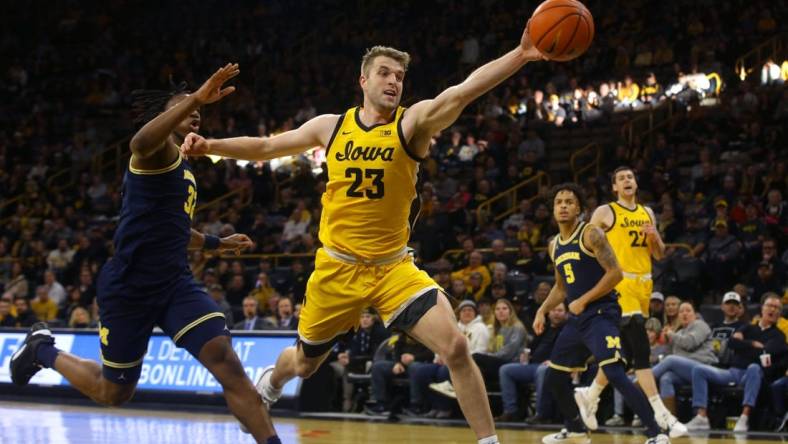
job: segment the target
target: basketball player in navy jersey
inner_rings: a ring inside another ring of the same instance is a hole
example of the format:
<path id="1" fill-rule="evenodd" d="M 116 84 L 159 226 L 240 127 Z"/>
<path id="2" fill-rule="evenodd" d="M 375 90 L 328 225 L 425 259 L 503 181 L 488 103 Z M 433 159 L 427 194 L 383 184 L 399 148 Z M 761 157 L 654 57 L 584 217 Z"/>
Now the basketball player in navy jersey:
<path id="1" fill-rule="evenodd" d="M 558 433 L 544 436 L 543 444 L 573 443 L 586 444 L 591 442 L 572 393 L 571 373 L 585 370 L 586 360 L 592 355 L 616 389 L 620 391 L 631 407 L 643 420 L 648 438 L 645 444 L 666 444 L 670 442 L 667 435 L 662 434 L 645 396 L 627 377 L 621 356 L 621 344 L 619 330 L 621 311 L 614 288 L 622 279 L 622 271 L 604 233 L 600 228 L 582 221 L 581 216 L 584 210 L 584 198 L 579 186 L 570 183 L 556 186 L 553 191 L 554 216 L 559 226 L 560 232 L 549 245 L 549 253 L 555 265 L 555 284 L 547 298 L 538 310 L 533 326 L 537 336 L 543 333 L 546 313 L 562 301 L 567 302 L 570 315 L 569 319 L 557 340 L 549 360 L 550 364 L 545 377 L 545 385 L 551 389 L 565 420 L 565 429 Z"/>
<path id="2" fill-rule="evenodd" d="M 187 261 L 187 248 L 198 248 L 217 251 L 239 251 L 253 245 L 246 235 L 236 234 L 223 238 L 202 234 L 190 228 L 197 200 L 196 182 L 190 166 L 178 151 L 186 133 L 199 130 L 201 106 L 218 101 L 235 90 L 222 85 L 240 73 L 236 64 L 228 64 L 218 70 L 193 94 L 187 94 L 183 88 L 175 91 L 134 91 L 134 104 L 139 116 L 134 123 L 145 123 L 130 141 L 131 159 L 124 179 L 122 204 L 119 222 L 114 238 L 115 254 L 103 267 L 99 275 L 97 298 L 100 322 L 99 332 L 102 364 L 75 356 L 55 348 L 54 338 L 44 323 L 35 324 L 10 362 L 12 381 L 23 386 L 42 368 L 51 368 L 62 374 L 74 387 L 98 403 L 110 406 L 122 405 L 132 397 L 142 369 L 142 363 L 153 328 L 158 325 L 178 347 L 185 348 L 205 366 L 222 386 L 228 407 L 259 443 L 275 444 L 279 442 L 267 411 L 232 347 L 223 314 L 212 299 L 194 279 Z"/>

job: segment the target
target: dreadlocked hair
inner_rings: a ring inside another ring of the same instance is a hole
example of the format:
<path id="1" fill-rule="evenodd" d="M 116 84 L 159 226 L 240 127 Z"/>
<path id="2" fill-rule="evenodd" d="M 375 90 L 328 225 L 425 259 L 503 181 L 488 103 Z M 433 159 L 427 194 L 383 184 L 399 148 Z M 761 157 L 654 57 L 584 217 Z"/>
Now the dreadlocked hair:
<path id="1" fill-rule="evenodd" d="M 182 82 L 177 85 L 171 82 L 172 88 L 169 90 L 135 90 L 131 92 L 132 104 L 132 109 L 135 115 L 134 122 L 135 125 L 143 125 L 153 119 L 165 110 L 166 105 L 173 97 L 188 93 L 188 86 L 186 82 Z"/>

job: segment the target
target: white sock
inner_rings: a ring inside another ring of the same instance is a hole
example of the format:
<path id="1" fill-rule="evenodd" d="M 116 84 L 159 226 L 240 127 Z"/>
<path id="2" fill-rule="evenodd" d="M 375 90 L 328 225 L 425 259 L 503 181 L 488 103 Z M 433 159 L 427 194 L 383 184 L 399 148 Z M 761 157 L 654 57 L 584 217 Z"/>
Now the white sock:
<path id="1" fill-rule="evenodd" d="M 478 444 L 499 444 L 498 438 L 497 435 L 493 435 L 488 437 L 482 438 L 478 440 Z"/>
<path id="2" fill-rule="evenodd" d="M 598 400 L 601 394 L 605 387 L 606 386 L 598 384 L 596 380 L 595 379 L 590 386 L 588 388 L 588 393 L 592 400 Z"/>
<path id="3" fill-rule="evenodd" d="M 662 414 L 667 410 L 662 401 L 660 395 L 655 395 L 648 398 L 648 400 L 654 410 L 655 414 Z"/>

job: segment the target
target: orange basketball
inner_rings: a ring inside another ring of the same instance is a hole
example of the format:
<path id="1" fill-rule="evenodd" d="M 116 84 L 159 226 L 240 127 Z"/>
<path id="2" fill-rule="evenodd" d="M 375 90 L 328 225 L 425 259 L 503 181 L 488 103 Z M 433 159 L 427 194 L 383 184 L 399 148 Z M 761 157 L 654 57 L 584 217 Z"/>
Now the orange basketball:
<path id="1" fill-rule="evenodd" d="M 555 61 L 566 61 L 576 58 L 585 52 L 591 44 L 594 34 L 594 24 L 592 15 L 584 5 L 576 0 L 546 0 L 533 13 L 528 25 L 528 33 L 533 44 L 545 57 Z"/>

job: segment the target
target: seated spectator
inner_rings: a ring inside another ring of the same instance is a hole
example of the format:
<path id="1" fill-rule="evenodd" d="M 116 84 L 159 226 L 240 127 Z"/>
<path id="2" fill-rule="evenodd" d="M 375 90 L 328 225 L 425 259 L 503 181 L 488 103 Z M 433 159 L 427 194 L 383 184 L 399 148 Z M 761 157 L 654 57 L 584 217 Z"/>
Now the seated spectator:
<path id="1" fill-rule="evenodd" d="M 67 326 L 70 328 L 91 328 L 91 320 L 89 312 L 83 307 L 76 307 L 71 313 Z"/>
<path id="2" fill-rule="evenodd" d="M 464 280 L 459 278 L 456 278 L 451 280 L 451 286 L 449 290 L 449 294 L 454 298 L 459 301 L 466 300 L 475 300 L 473 294 L 469 292 Z"/>
<path id="3" fill-rule="evenodd" d="M 472 297 L 474 301 L 477 301 L 484 297 L 487 290 L 489 286 L 483 286 L 483 277 L 481 273 L 477 272 L 473 272 L 470 276 L 468 283 L 467 291 Z"/>
<path id="4" fill-rule="evenodd" d="M 276 327 L 273 323 L 266 319 L 264 319 L 258 316 L 258 306 L 257 299 L 251 296 L 248 296 L 243 299 L 243 310 L 244 320 L 236 323 L 233 328 L 235 330 L 254 331 L 252 330 L 266 330 L 275 329 Z"/>
<path id="5" fill-rule="evenodd" d="M 233 310 L 225 298 L 223 287 L 217 283 L 210 286 L 208 292 L 211 297 L 217 305 L 220 312 L 224 314 L 225 318 L 225 322 L 229 329 L 235 326 Z"/>
<path id="6" fill-rule="evenodd" d="M 68 297 L 64 303 L 59 309 L 57 316 L 57 318 L 65 323 L 71 318 L 71 314 L 74 309 L 78 307 L 85 307 L 82 303 L 82 296 L 78 287 L 69 287 L 67 291 Z"/>
<path id="7" fill-rule="evenodd" d="M 471 354 L 480 370 L 488 388 L 497 381 L 499 369 L 503 365 L 514 361 L 518 358 L 519 354 L 527 339 L 527 334 L 521 321 L 517 318 L 512 303 L 505 298 L 495 301 L 494 320 L 492 327 L 492 334 L 486 351 Z M 430 388 L 447 397 L 456 397 L 455 391 L 449 380 L 438 384 L 431 384 Z"/>
<path id="8" fill-rule="evenodd" d="M 661 322 L 664 318 L 664 295 L 660 292 L 653 292 L 650 298 L 649 309 L 649 317 L 658 319 Z"/>
<path id="9" fill-rule="evenodd" d="M 47 257 L 47 264 L 49 269 L 62 276 L 62 272 L 66 270 L 70 264 L 75 252 L 69 248 L 67 239 L 58 239 L 58 247 L 50 252 Z"/>
<path id="10" fill-rule="evenodd" d="M 657 81 L 654 73 L 650 72 L 646 78 L 646 82 L 640 92 L 640 101 L 644 104 L 656 105 L 663 94 L 663 88 Z"/>
<path id="11" fill-rule="evenodd" d="M 547 121 L 552 123 L 557 127 L 562 127 L 567 117 L 566 110 L 560 105 L 559 100 L 559 96 L 555 94 L 551 94 L 549 98 L 549 102 L 546 107 L 547 113 Z"/>
<path id="12" fill-rule="evenodd" d="M 739 260 L 739 256 L 741 249 L 741 244 L 734 236 L 730 234 L 728 222 L 717 218 L 714 224 L 714 235 L 709 239 L 708 246 L 706 253 L 707 266 L 712 280 L 713 289 L 718 290 L 732 286 L 734 282 L 736 264 Z"/>
<path id="13" fill-rule="evenodd" d="M 268 299 L 277 293 L 271 284 L 268 274 L 264 272 L 259 272 L 254 287 L 249 294 L 249 296 L 253 296 L 258 302 L 259 306 L 264 307 L 268 305 Z"/>
<path id="14" fill-rule="evenodd" d="M 11 314 L 11 304 L 5 299 L 0 299 L 0 327 L 17 327 L 17 318 Z"/>
<path id="15" fill-rule="evenodd" d="M 686 426 L 691 430 L 709 430 L 710 426 L 707 414 L 708 384 L 721 385 L 735 384 L 744 388 L 743 409 L 734 429 L 735 432 L 746 432 L 749 428 L 749 417 L 756 402 L 758 393 L 764 376 L 764 370 L 760 356 L 765 353 L 775 362 L 782 358 L 787 349 L 784 334 L 775 326 L 781 314 L 782 306 L 780 298 L 772 294 L 765 297 L 762 303 L 760 320 L 757 324 L 745 325 L 733 334 L 728 343 L 733 352 L 730 369 L 720 369 L 706 365 L 697 366 L 692 371 L 693 407 L 697 409 L 697 414 Z"/>
<path id="16" fill-rule="evenodd" d="M 57 305 L 58 305 L 64 302 L 66 298 L 66 294 L 65 289 L 61 283 L 57 281 L 56 274 L 51 270 L 46 270 L 44 273 L 44 284 L 47 288 L 48 293 L 51 300 Z"/>
<path id="17" fill-rule="evenodd" d="M 782 286 L 779 281 L 774 272 L 774 265 L 767 261 L 763 261 L 758 264 L 758 267 L 756 273 L 747 284 L 753 289 L 753 294 L 757 297 L 769 292 L 778 293 L 782 293 Z"/>
<path id="18" fill-rule="evenodd" d="M 442 418 L 448 418 L 451 413 L 448 405 L 439 399 L 434 399 L 429 403 L 428 388 L 433 384 L 440 383 L 449 379 L 449 371 L 440 356 L 436 355 L 432 363 L 424 363 L 412 365 L 410 371 L 410 401 L 411 407 L 408 412 L 411 416 L 418 416 Z M 470 353 L 478 353 L 486 351 L 489 343 L 490 332 L 477 310 L 476 304 L 471 300 L 464 300 L 457 306 L 458 322 L 458 327 L 467 339 Z"/>
<path id="19" fill-rule="evenodd" d="M 491 277 L 488 269 L 482 262 L 483 258 L 481 253 L 475 250 L 469 254 L 469 262 L 467 266 L 451 274 L 453 279 L 463 279 L 467 287 L 470 291 L 470 278 L 473 272 L 478 272 L 481 274 L 481 285 L 482 295 L 491 281 Z"/>
<path id="20" fill-rule="evenodd" d="M 298 318 L 295 317 L 293 313 L 293 303 L 291 298 L 285 296 L 280 298 L 278 302 L 275 317 L 268 320 L 273 324 L 275 329 L 284 330 L 297 330 L 298 326 Z"/>
<path id="21" fill-rule="evenodd" d="M 492 240 L 491 247 L 492 250 L 487 257 L 487 265 L 490 271 L 493 272 L 498 264 L 503 264 L 506 271 L 513 266 L 514 260 L 513 255 L 505 250 L 505 242 L 501 239 Z"/>
<path id="22" fill-rule="evenodd" d="M 547 274 L 545 265 L 541 258 L 533 252 L 532 244 L 526 240 L 522 240 L 519 244 L 519 251 L 515 261 L 513 269 L 525 275 L 538 275 Z"/>
<path id="23" fill-rule="evenodd" d="M 631 108 L 639 105 L 641 103 L 638 101 L 640 90 L 639 86 L 635 83 L 630 75 L 626 75 L 623 84 L 620 81 L 617 86 L 618 92 L 618 103 L 617 107 L 622 108 Z"/>
<path id="24" fill-rule="evenodd" d="M 81 305 L 86 306 L 91 305 L 96 295 L 95 286 L 93 282 L 93 274 L 86 268 L 80 271 L 79 279 L 79 283 L 76 288 L 79 290 L 81 299 Z"/>
<path id="25" fill-rule="evenodd" d="M 354 333 L 352 337 L 347 343 L 337 342 L 337 360 L 330 363 L 342 381 L 343 393 L 343 412 L 351 412 L 353 400 L 352 401 L 353 389 L 352 384 L 348 382 L 347 376 L 349 372 L 362 373 L 367 373 L 367 365 L 371 363 L 374 354 L 378 347 L 391 335 L 379 320 L 374 310 L 368 308 L 361 315 L 358 329 Z"/>
<path id="26" fill-rule="evenodd" d="M 712 365 L 719 361 L 713 350 L 712 332 L 708 325 L 698 317 L 691 303 L 685 301 L 680 305 L 679 312 L 680 327 L 677 331 L 666 325 L 663 335 L 667 338 L 668 355 L 653 367 L 654 378 L 659 384 L 660 395 L 665 405 L 672 414 L 676 416 L 676 386 L 692 383 L 692 372 L 695 367 L 703 364 Z"/>
<path id="27" fill-rule="evenodd" d="M 39 320 L 34 313 L 30 310 L 30 306 L 28 300 L 23 297 L 18 297 L 14 299 L 14 304 L 16 308 L 16 315 L 19 328 L 20 327 L 30 327 L 37 322 L 39 322 Z"/>
<path id="28" fill-rule="evenodd" d="M 513 295 L 513 289 L 510 283 L 507 282 L 508 268 L 505 264 L 499 262 L 495 264 L 492 270 L 492 276 L 491 285 L 489 286 L 485 296 L 493 300 L 497 298 L 492 297 L 492 287 L 496 285 L 503 286 L 506 291 L 505 293 L 510 296 Z"/>
<path id="29" fill-rule="evenodd" d="M 28 297 L 29 287 L 28 280 L 25 275 L 21 261 L 14 261 L 12 265 L 11 278 L 5 285 L 5 291 L 11 293 L 13 298 L 22 297 Z"/>
<path id="30" fill-rule="evenodd" d="M 365 408 L 365 413 L 372 415 L 382 415 L 390 406 L 390 395 L 389 386 L 394 377 L 409 377 L 408 369 L 415 363 L 430 363 L 434 358 L 434 354 L 426 347 L 403 333 L 400 333 L 392 336 L 379 347 L 375 354 L 371 370 L 371 386 L 373 403 Z"/>
<path id="31" fill-rule="evenodd" d="M 728 366 L 733 353 L 728 346 L 728 341 L 733 334 L 746 324 L 741 318 L 744 309 L 741 296 L 735 291 L 726 292 L 722 299 L 721 307 L 724 317 L 721 323 L 712 326 L 712 346 L 714 351 L 717 355 L 719 364 L 723 366 Z"/>
<path id="32" fill-rule="evenodd" d="M 46 322 L 50 322 L 57 319 L 58 309 L 58 305 L 50 297 L 47 286 L 43 285 L 37 287 L 36 292 L 36 297 L 31 301 L 30 305 L 32 311 L 39 320 Z"/>
<path id="33" fill-rule="evenodd" d="M 544 375 L 549 363 L 548 359 L 552 350 L 554 343 L 567 319 L 566 307 L 564 303 L 560 303 L 549 312 L 545 332 L 541 335 L 536 337 L 527 350 L 520 354 L 520 363 L 507 363 L 500 367 L 499 374 L 503 405 L 503 413 L 494 420 L 503 422 L 516 421 L 522 418 L 518 404 L 518 386 L 532 383 L 535 384 L 536 399 L 536 408 L 535 415 L 526 420 L 531 424 L 537 424 L 547 421 L 552 415 L 552 409 L 550 403 L 550 394 L 543 389 Z"/>
<path id="34" fill-rule="evenodd" d="M 495 319 L 487 351 L 476 353 L 472 355 L 480 369 L 485 380 L 489 384 L 497 380 L 499 368 L 505 364 L 516 360 L 527 339 L 525 329 L 515 312 L 512 303 L 506 299 L 500 299 L 495 302 L 494 314 Z"/>
<path id="35" fill-rule="evenodd" d="M 231 276 L 227 285 L 225 295 L 231 306 L 237 306 L 242 304 L 247 294 L 247 291 L 245 283 L 244 276 L 240 274 L 236 274 Z"/>
<path id="36" fill-rule="evenodd" d="M 668 327 L 674 330 L 678 329 L 680 325 L 678 314 L 681 301 L 676 295 L 670 295 L 665 300 L 664 309 L 664 313 L 662 321 L 663 328 Z M 660 335 L 660 343 L 665 343 L 666 339 L 664 335 Z"/>

